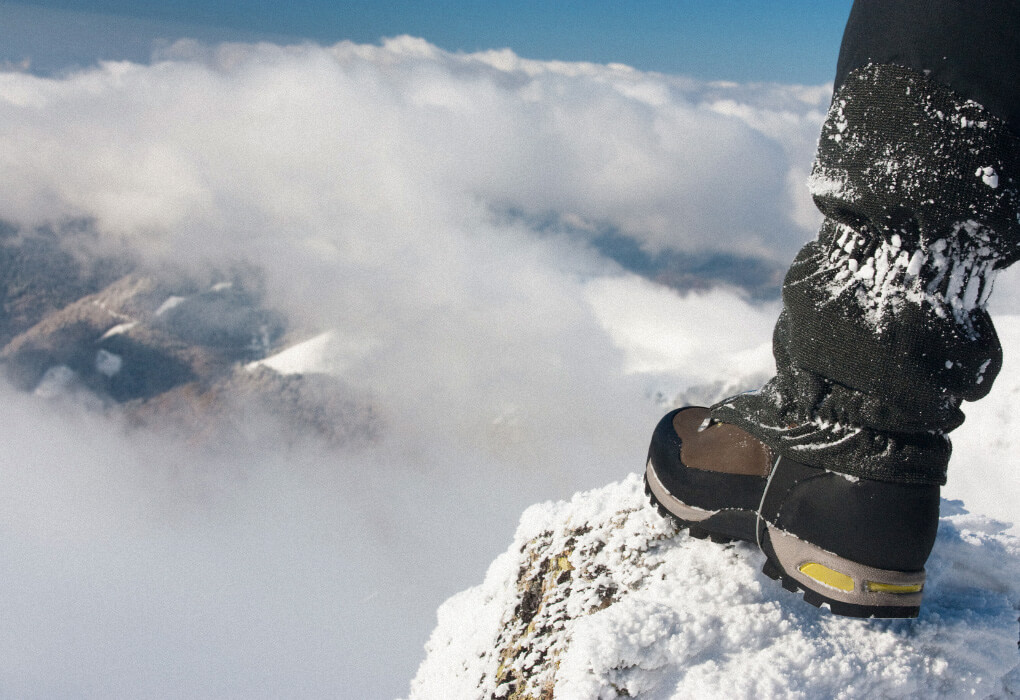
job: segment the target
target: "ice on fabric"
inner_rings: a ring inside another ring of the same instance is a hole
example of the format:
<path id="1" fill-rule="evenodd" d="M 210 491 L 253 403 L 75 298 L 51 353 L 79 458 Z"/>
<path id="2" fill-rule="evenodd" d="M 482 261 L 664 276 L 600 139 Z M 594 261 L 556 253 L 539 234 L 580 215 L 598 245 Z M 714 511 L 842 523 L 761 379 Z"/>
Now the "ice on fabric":
<path id="1" fill-rule="evenodd" d="M 828 259 L 828 266 L 832 270 L 830 292 L 834 298 L 846 293 L 852 294 L 880 333 L 891 316 L 901 311 L 904 303 L 929 306 L 938 317 L 952 319 L 973 335 L 973 312 L 985 309 L 994 284 L 995 260 L 988 242 L 990 235 L 979 222 L 968 220 L 956 225 L 953 236 L 936 240 L 928 244 L 922 243 L 912 250 L 905 247 L 900 236 L 894 235 L 887 240 L 875 239 L 844 224 L 838 224 L 841 234 Z"/>

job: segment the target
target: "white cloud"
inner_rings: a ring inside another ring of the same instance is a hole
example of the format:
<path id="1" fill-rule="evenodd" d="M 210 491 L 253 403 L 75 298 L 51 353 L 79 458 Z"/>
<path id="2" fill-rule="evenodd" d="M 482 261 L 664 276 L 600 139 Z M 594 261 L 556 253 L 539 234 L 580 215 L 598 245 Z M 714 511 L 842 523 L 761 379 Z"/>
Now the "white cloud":
<path id="1" fill-rule="evenodd" d="M 452 227 L 481 227 L 487 210 L 509 208 L 529 213 L 571 215 L 621 230 L 651 249 L 751 251 L 785 261 L 810 233 L 790 219 L 791 200 L 784 183 L 790 170 L 803 171 L 817 135 L 825 89 L 724 87 L 610 67 L 525 61 L 508 54 L 452 55 L 406 36 L 375 47 L 341 44 L 331 48 L 228 45 L 213 48 L 181 42 L 166 52 L 169 59 L 150 66 L 115 62 L 56 81 L 13 72 L 0 76 L 0 115 L 6 131 L 0 177 L 12 186 L 0 214 L 27 222 L 56 214 L 96 216 L 104 230 L 149 238 L 165 254 L 213 255 L 194 233 L 202 229 L 217 249 L 244 246 L 264 255 L 281 243 L 331 243 L 342 253 L 364 251 L 367 236 L 380 256 L 412 233 Z M 774 108 L 779 92 L 785 107 Z"/>
<path id="2" fill-rule="evenodd" d="M 681 296 L 672 290 L 636 277 L 617 277 L 595 280 L 588 286 L 588 295 L 603 325 L 627 355 L 626 369 L 631 372 L 671 374 L 687 384 L 702 384 L 721 378 L 774 373 L 775 368 L 771 350 L 771 331 L 779 312 L 778 303 L 754 308 L 730 292 L 721 289 Z"/>
<path id="3" fill-rule="evenodd" d="M 600 485 L 642 467 L 647 440 L 661 410 L 652 397 L 721 372 L 760 371 L 776 308 L 751 306 L 728 291 L 684 298 L 628 275 L 584 245 L 584 237 L 608 229 L 633 238 L 648 251 L 721 252 L 786 261 L 810 235 L 804 188 L 792 188 L 809 161 L 827 94 L 825 88 L 706 84 L 614 66 L 528 61 L 507 52 L 449 54 L 406 36 L 377 46 L 174 45 L 150 65 L 111 63 L 56 79 L 0 72 L 0 218 L 31 225 L 77 216 L 94 220 L 104 251 L 136 256 L 156 265 L 200 270 L 245 261 L 265 273 L 268 301 L 310 332 L 330 332 L 343 357 L 316 357 L 370 396 L 384 426 L 379 445 L 335 453 L 311 444 L 292 451 L 274 444 L 274 422 L 253 426 L 258 445 L 209 453 L 156 435 L 127 434 L 114 419 L 46 410 L 5 389 L 0 403 L 8 458 L 0 475 L 6 591 L 0 687 L 32 694 L 247 696 L 307 689 L 306 695 L 390 696 L 405 689 L 440 600 L 478 579 L 528 503 Z M 562 221 L 578 235 L 565 236 L 531 221 Z"/>

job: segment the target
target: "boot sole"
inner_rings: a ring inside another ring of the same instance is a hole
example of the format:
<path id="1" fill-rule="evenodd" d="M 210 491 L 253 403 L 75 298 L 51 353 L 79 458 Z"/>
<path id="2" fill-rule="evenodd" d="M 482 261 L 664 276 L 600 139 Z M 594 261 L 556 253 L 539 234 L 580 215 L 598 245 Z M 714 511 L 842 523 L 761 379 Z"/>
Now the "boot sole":
<path id="1" fill-rule="evenodd" d="M 670 518 L 682 529 L 686 529 L 691 536 L 698 539 L 708 539 L 717 543 L 726 543 L 737 541 L 755 542 L 757 514 L 753 511 L 737 509 L 708 510 L 685 504 L 667 491 L 656 474 L 651 459 L 646 464 L 644 479 L 645 492 L 650 502 L 663 517 Z"/>
<path id="2" fill-rule="evenodd" d="M 834 615 L 861 618 L 916 618 L 919 612 L 926 572 L 906 572 L 874 568 L 838 556 L 763 522 L 759 528 L 759 545 L 766 558 L 762 571 L 769 578 L 779 581 L 785 590 L 795 593 L 802 590 L 804 601 L 816 607 L 827 605 Z"/>

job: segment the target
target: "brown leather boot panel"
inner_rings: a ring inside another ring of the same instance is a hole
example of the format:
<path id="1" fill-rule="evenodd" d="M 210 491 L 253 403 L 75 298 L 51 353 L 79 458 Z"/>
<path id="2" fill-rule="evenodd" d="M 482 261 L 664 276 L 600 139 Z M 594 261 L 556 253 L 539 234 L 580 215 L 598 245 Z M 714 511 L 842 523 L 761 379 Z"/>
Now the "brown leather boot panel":
<path id="1" fill-rule="evenodd" d="M 742 429 L 723 423 L 715 423 L 699 432 L 699 428 L 709 416 L 709 408 L 692 407 L 676 413 L 673 426 L 681 440 L 681 461 L 688 467 L 706 471 L 767 477 L 773 462 L 768 448 Z"/>

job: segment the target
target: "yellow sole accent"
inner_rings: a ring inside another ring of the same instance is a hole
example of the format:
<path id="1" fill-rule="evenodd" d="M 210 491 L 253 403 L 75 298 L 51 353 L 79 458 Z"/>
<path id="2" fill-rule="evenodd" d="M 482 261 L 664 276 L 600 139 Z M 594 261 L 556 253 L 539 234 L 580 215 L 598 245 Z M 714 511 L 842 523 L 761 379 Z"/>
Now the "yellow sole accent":
<path id="1" fill-rule="evenodd" d="M 835 589 L 847 592 L 852 592 L 855 587 L 853 579 L 851 577 L 829 568 L 821 564 L 813 562 L 809 562 L 800 566 L 799 569 L 805 575 L 825 585 Z"/>
<path id="2" fill-rule="evenodd" d="M 865 584 L 866 590 L 873 592 L 879 592 L 895 594 L 913 594 L 921 592 L 923 588 L 924 583 L 912 584 L 890 584 L 868 581 Z"/>

